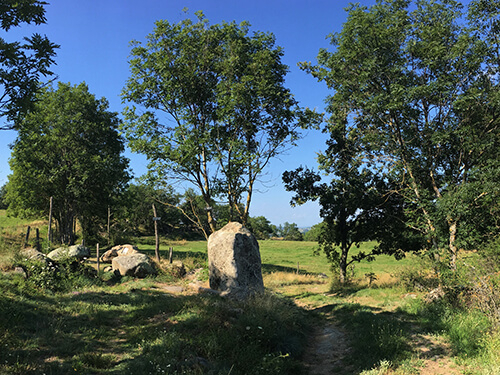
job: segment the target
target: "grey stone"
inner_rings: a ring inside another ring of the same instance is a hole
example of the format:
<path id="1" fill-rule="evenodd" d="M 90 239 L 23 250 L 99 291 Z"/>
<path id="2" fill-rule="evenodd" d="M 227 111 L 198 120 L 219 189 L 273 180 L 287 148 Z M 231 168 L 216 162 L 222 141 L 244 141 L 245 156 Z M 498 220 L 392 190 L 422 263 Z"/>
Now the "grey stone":
<path id="1" fill-rule="evenodd" d="M 143 278 L 147 276 L 156 274 L 156 271 L 151 261 L 147 255 L 141 253 L 138 253 L 127 256 L 119 256 L 112 259 L 112 263 L 113 271 L 118 274 L 122 276 L 130 276 L 134 277 Z"/>
<path id="2" fill-rule="evenodd" d="M 100 256 L 100 261 L 106 263 L 111 263 L 112 259 L 119 256 L 126 256 L 139 253 L 138 249 L 134 246 L 129 244 L 124 244 L 126 245 L 118 245 L 113 247 Z"/>
<path id="3" fill-rule="evenodd" d="M 75 245 L 68 247 L 63 247 L 53 250 L 46 256 L 52 260 L 58 260 L 64 258 L 74 258 L 78 260 L 82 260 L 90 257 L 90 249 L 82 245 Z"/>
<path id="4" fill-rule="evenodd" d="M 33 248 L 26 248 L 28 249 L 23 249 L 20 253 L 21 255 L 27 259 L 31 260 L 46 261 L 46 255 L 39 251 Z"/>
<path id="5" fill-rule="evenodd" d="M 251 232 L 239 223 L 235 222 L 230 222 L 220 230 L 214 233 L 209 237 L 208 242 L 209 280 L 210 288 L 221 292 L 221 295 L 232 297 L 239 299 L 243 299 L 254 293 L 260 293 L 264 291 L 264 287 L 261 269 L 261 260 L 258 242 Z"/>

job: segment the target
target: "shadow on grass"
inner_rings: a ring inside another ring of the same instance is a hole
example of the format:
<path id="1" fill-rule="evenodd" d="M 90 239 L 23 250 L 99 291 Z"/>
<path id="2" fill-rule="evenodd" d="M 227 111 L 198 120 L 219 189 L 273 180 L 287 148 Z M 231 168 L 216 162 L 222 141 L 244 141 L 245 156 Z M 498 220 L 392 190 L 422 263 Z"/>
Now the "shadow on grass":
<path id="1" fill-rule="evenodd" d="M 256 374 L 263 368 L 265 373 L 298 374 L 300 370 L 298 358 L 304 345 L 307 329 L 302 310 L 289 301 L 272 295 L 267 295 L 249 302 L 232 301 L 209 295 L 174 295 L 152 288 L 129 288 L 92 289 L 63 294 L 45 294 L 24 291 L 5 284 L 0 277 L 0 287 L 7 286 L 6 293 L 0 294 L 0 373 L 41 373 L 62 374 L 75 373 L 98 374 L 185 373 L 199 374 L 208 373 Z"/>

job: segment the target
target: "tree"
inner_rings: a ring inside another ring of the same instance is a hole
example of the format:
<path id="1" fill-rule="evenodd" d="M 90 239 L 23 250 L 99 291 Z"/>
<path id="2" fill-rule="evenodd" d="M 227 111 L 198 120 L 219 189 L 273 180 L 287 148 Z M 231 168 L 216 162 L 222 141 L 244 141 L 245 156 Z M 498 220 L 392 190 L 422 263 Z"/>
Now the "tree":
<path id="1" fill-rule="evenodd" d="M 230 218 L 246 224 L 255 183 L 270 160 L 292 145 L 299 135 L 298 128 L 315 118 L 310 111 L 301 111 L 289 90 L 283 87 L 287 66 L 281 63 L 282 49 L 274 46 L 274 35 L 257 32 L 250 36 L 248 23 L 210 25 L 201 12 L 197 12 L 198 22 L 187 19 L 175 25 L 165 21 L 158 21 L 146 44 L 134 42 L 130 62 L 131 75 L 122 93 L 122 100 L 138 105 L 124 109 L 125 121 L 122 128 L 133 151 L 145 153 L 150 162 L 150 175 L 160 179 L 170 178 L 193 184 L 204 200 L 210 234 L 216 227 L 212 211 L 216 199 L 221 198 L 231 206 Z M 163 112 L 166 117 L 158 117 Z"/>
<path id="2" fill-rule="evenodd" d="M 104 98 L 97 100 L 84 83 L 74 86 L 60 82 L 57 89 L 47 88 L 38 95 L 34 108 L 23 118 L 17 139 L 14 143 L 10 165 L 12 170 L 7 187 L 7 197 L 10 210 L 17 214 L 48 214 L 49 197 L 53 197 L 53 214 L 62 243 L 71 244 L 76 239 L 74 231 L 76 220 L 80 222 L 85 237 L 95 235 L 99 223 L 106 223 L 108 205 L 112 204 L 113 198 L 122 191 L 129 179 L 128 170 L 128 160 L 120 155 L 124 150 L 123 142 L 117 131 L 119 120 L 116 113 L 108 111 L 108 103 Z"/>
<path id="3" fill-rule="evenodd" d="M 425 237 L 425 249 L 434 252 L 448 248 L 450 268 L 455 269 L 458 248 L 466 243 L 460 239 L 467 237 L 467 228 L 461 225 L 461 218 L 443 202 L 451 193 L 466 187 L 474 172 L 490 166 L 492 160 L 498 160 L 499 120 L 498 60 L 499 44 L 492 30 L 497 30 L 500 5 L 496 2 L 471 1 L 468 24 L 463 24 L 462 6 L 454 0 L 430 1 L 379 0 L 370 8 L 358 4 L 350 6 L 348 19 L 340 33 L 331 35 L 331 42 L 336 51 L 321 50 L 318 56 L 318 65 L 302 64 L 303 68 L 328 85 L 334 92 L 329 101 L 336 116 L 342 114 L 360 134 L 365 151 L 377 163 L 390 172 L 392 181 L 396 182 L 395 192 L 402 198 L 407 228 L 418 231 Z M 472 199 L 480 206 L 493 193 L 479 188 Z M 461 201 L 462 210 L 467 210 L 467 202 Z"/>
<path id="4" fill-rule="evenodd" d="M 49 41 L 47 37 L 35 34 L 30 37 L 25 37 L 23 42 L 8 42 L 0 37 L 0 116 L 5 116 L 8 121 L 16 121 L 19 116 L 27 112 L 32 106 L 35 95 L 40 88 L 40 79 L 54 74 L 49 70 L 54 61 L 55 51 L 59 46 Z M 0 27 L 5 31 L 24 23 L 40 25 L 46 22 L 44 6 L 48 4 L 44 1 L 32 0 L 7 0 L 0 3 Z M 0 128 L 5 129 L 15 128 L 16 124 L 12 123 Z"/>
<path id="5" fill-rule="evenodd" d="M 270 238 L 273 233 L 273 229 L 269 220 L 263 216 L 256 217 L 248 217 L 248 228 L 254 235 L 258 240 L 265 240 Z"/>
<path id="6" fill-rule="evenodd" d="M 159 235 L 175 238 L 182 235 L 184 231 L 181 229 L 182 216 L 176 207 L 180 201 L 180 196 L 170 186 L 162 187 L 155 186 L 142 182 L 134 184 L 130 184 L 120 197 L 113 214 L 113 218 L 112 233 L 116 238 L 146 235 L 150 236 L 154 234 L 154 224 L 153 219 L 152 204 L 155 204 L 157 215 L 162 219 L 157 222 Z"/>
<path id="7" fill-rule="evenodd" d="M 276 232 L 275 234 L 279 237 L 283 238 L 283 240 L 292 241 L 302 241 L 303 239 L 302 233 L 300 232 L 298 227 L 296 223 L 292 223 L 286 222 L 282 225 L 280 225 L 276 228 Z"/>
<path id="8" fill-rule="evenodd" d="M 0 209 L 7 209 L 8 206 L 5 200 L 7 188 L 6 190 L 6 184 L 5 184 L 0 187 Z"/>
<path id="9" fill-rule="evenodd" d="M 287 171 L 282 175 L 287 191 L 293 191 L 297 194 L 292 199 L 292 204 L 301 204 L 310 200 L 318 200 L 320 205 L 320 215 L 324 221 L 318 234 L 319 249 L 325 253 L 328 259 L 339 272 L 339 282 L 344 285 L 347 281 L 347 269 L 350 264 L 365 258 L 373 259 L 373 256 L 382 252 L 400 256 L 399 250 L 387 245 L 386 231 L 391 231 L 386 225 L 387 206 L 389 192 L 383 180 L 365 166 L 360 138 L 356 130 L 348 127 L 345 117 L 339 117 L 335 102 L 331 102 L 326 110 L 332 113 L 325 129 L 330 135 L 326 152 L 319 154 L 318 162 L 323 174 L 331 176 L 330 183 L 322 182 L 320 174 L 301 167 L 293 171 Z M 370 254 L 361 252 L 349 259 L 349 253 L 353 246 L 368 240 L 378 240 L 379 244 Z M 391 229 L 395 226 L 392 222 Z"/>
<path id="10" fill-rule="evenodd" d="M 310 227 L 308 231 L 304 233 L 304 241 L 318 242 L 321 234 L 324 230 L 326 223 L 323 221 Z"/>

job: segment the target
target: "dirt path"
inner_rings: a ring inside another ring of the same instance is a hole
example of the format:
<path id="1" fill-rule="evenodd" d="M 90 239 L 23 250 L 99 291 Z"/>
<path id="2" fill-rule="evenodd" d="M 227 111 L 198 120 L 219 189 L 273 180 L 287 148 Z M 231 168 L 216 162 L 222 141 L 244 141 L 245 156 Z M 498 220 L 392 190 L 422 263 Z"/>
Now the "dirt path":
<path id="1" fill-rule="evenodd" d="M 331 321 L 327 321 L 326 325 L 316 327 L 310 338 L 310 340 L 304 356 L 304 363 L 309 375 L 349 374 L 352 374 L 353 369 L 345 366 L 344 359 L 351 351 L 348 342 L 346 334 L 338 325 Z"/>

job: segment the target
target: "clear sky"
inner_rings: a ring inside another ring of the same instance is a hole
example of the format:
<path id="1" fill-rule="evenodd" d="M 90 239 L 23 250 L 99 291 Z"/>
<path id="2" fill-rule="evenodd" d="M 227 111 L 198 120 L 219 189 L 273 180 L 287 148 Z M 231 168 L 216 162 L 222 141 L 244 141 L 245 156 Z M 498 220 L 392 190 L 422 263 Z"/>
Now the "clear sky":
<path id="1" fill-rule="evenodd" d="M 4 32 L 0 30 L 0 36 L 8 41 L 18 40 L 35 32 L 47 35 L 51 41 L 60 45 L 53 70 L 60 81 L 75 84 L 85 81 L 90 91 L 98 97 L 104 97 L 110 102 L 110 110 L 121 113 L 123 107 L 119 95 L 129 75 L 128 58 L 131 40 L 144 41 L 146 35 L 152 32 L 155 20 L 164 19 L 175 24 L 185 18 L 183 8 L 189 8 L 189 15 L 201 9 L 211 23 L 250 21 L 252 31 L 272 32 L 276 37 L 276 44 L 284 48 L 284 62 L 291 69 L 285 82 L 301 105 L 323 111 L 324 100 L 328 93 L 325 85 L 298 69 L 297 62 L 315 61 L 319 49 L 329 47 L 327 35 L 333 32 L 340 32 L 347 15 L 344 9 L 351 2 L 346 0 L 144 0 L 53 0 L 46 8 L 47 24 L 34 27 L 25 26 Z M 270 164 L 266 175 L 254 196 L 250 211 L 251 216 L 264 216 L 277 226 L 287 221 L 303 228 L 320 222 L 318 205 L 314 203 L 292 208 L 289 203 L 292 194 L 286 192 L 281 181 L 281 174 L 286 170 L 292 170 L 300 166 L 316 167 L 316 153 L 325 148 L 326 135 L 312 130 L 305 133 L 298 146 Z M 12 131 L 0 131 L 0 185 L 6 184 L 9 171 L 8 161 L 10 154 L 9 144 L 15 140 L 16 133 Z M 143 156 L 127 152 L 134 175 L 138 177 L 145 173 L 147 161 Z M 363 0 L 359 3 L 370 6 L 376 0 Z"/>

